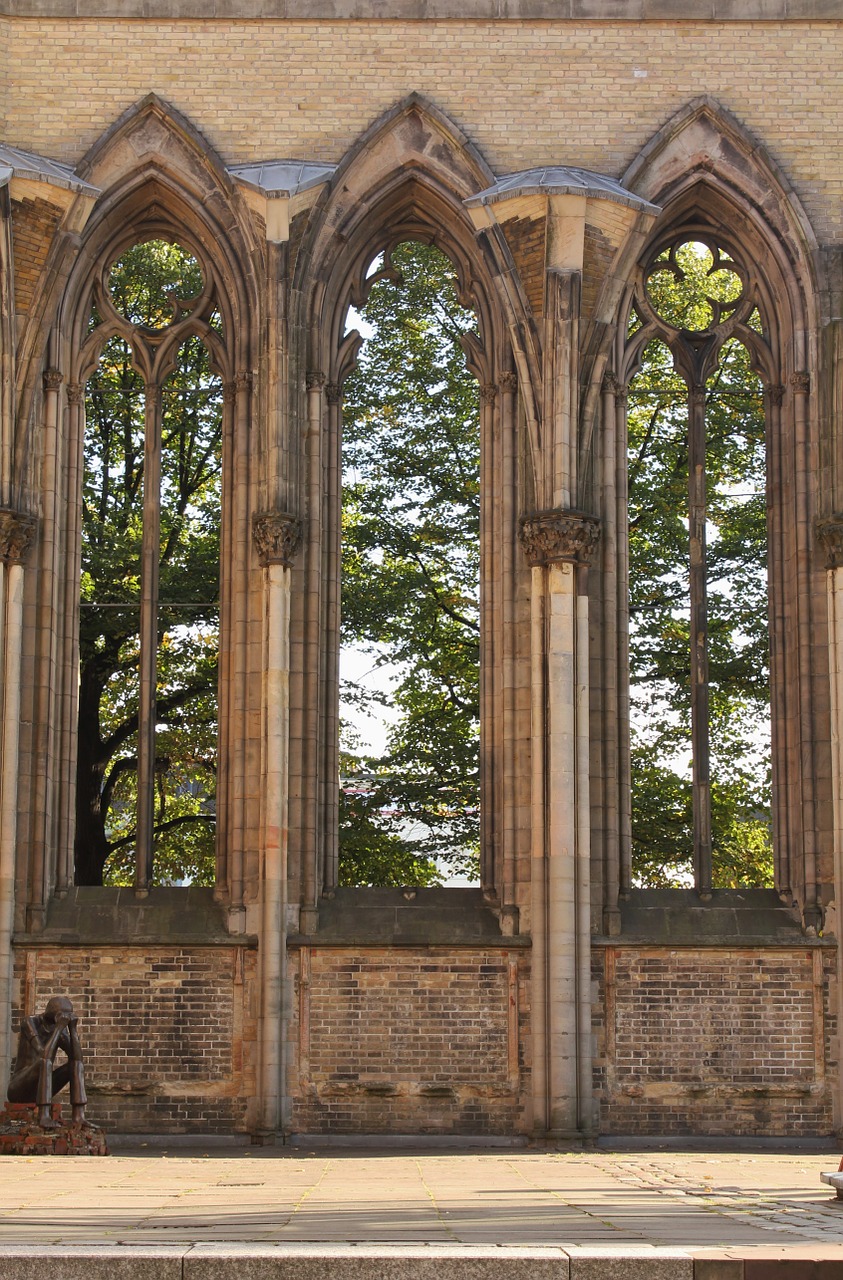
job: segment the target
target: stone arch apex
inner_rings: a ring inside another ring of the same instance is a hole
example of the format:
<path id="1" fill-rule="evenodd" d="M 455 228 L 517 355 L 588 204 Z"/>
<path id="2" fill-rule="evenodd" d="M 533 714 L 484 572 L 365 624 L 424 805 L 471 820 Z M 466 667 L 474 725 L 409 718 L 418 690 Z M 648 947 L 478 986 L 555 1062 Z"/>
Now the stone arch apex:
<path id="1" fill-rule="evenodd" d="M 235 188 L 222 159 L 197 127 L 177 108 L 154 92 L 150 92 L 126 109 L 92 145 L 77 167 L 76 172 L 79 177 L 84 177 L 98 170 L 106 159 L 119 145 L 121 141 L 136 133 L 150 120 L 158 120 L 169 135 L 178 138 L 186 150 L 198 156 L 209 166 L 221 186 L 233 193 Z"/>
<path id="2" fill-rule="evenodd" d="M 237 347 L 234 363 L 251 365 L 261 303 L 258 283 L 264 244 L 235 181 L 216 152 L 198 130 L 180 111 L 152 92 L 128 108 L 91 147 L 76 172 L 94 176 L 101 194 L 84 231 L 59 307 L 60 320 L 66 332 L 73 331 L 75 350 L 82 347 L 80 324 L 87 294 L 106 257 L 134 240 L 154 236 L 177 239 L 199 256 L 206 279 L 215 278 L 224 322 Z"/>
<path id="3" fill-rule="evenodd" d="M 461 155 L 467 163 L 467 169 L 474 172 L 477 193 L 495 181 L 495 176 L 479 150 L 452 118 L 423 94 L 413 91 L 397 102 L 374 121 L 359 137 L 345 155 L 334 173 L 331 186 L 335 188 L 344 181 L 347 172 L 359 162 L 361 156 L 372 152 L 405 121 L 414 116 L 440 134 L 450 150 Z M 465 190 L 466 197 L 475 191 Z M 443 160 L 444 156 L 430 158 Z"/>
<path id="4" fill-rule="evenodd" d="M 465 305 L 475 308 L 480 342 L 489 366 L 483 370 L 481 381 L 492 381 L 498 364 L 508 368 L 511 360 L 505 335 L 518 330 L 536 368 L 535 335 L 531 332 L 515 266 L 502 235 L 476 231 L 465 202 L 494 185 L 496 175 L 460 127 L 424 95 L 414 91 L 394 104 L 362 133 L 341 161 L 320 198 L 295 264 L 296 287 L 308 313 L 304 323 L 310 335 L 310 364 L 318 368 L 335 360 L 341 344 L 340 314 L 349 300 L 357 304 L 365 287 L 365 260 L 390 249 L 402 239 L 417 239 L 437 246 L 450 257 L 456 268 Z"/>
<path id="5" fill-rule="evenodd" d="M 673 204 L 705 174 L 718 186 L 732 191 L 734 197 L 749 202 L 757 209 L 770 229 L 791 240 L 798 257 L 809 258 L 815 254 L 818 246 L 813 229 L 799 198 L 786 175 L 768 151 L 736 116 L 711 95 L 699 95 L 683 106 L 651 137 L 620 178 L 623 185 L 654 202 L 666 206 Z"/>

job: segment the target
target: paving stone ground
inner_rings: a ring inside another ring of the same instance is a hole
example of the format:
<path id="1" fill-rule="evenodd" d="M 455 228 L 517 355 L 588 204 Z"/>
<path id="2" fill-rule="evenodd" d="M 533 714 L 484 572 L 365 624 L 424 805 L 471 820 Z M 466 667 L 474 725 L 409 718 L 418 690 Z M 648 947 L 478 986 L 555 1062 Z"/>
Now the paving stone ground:
<path id="1" fill-rule="evenodd" d="M 602 1246 L 679 1247 L 689 1249 L 779 1250 L 843 1258 L 843 1205 L 820 1182 L 820 1172 L 836 1168 L 840 1157 L 832 1153 L 599 1151 L 594 1152 L 403 1150 L 167 1149 L 150 1146 L 104 1158 L 8 1157 L 0 1160 L 0 1245 L 177 1245 L 221 1242 L 419 1245 Z"/>

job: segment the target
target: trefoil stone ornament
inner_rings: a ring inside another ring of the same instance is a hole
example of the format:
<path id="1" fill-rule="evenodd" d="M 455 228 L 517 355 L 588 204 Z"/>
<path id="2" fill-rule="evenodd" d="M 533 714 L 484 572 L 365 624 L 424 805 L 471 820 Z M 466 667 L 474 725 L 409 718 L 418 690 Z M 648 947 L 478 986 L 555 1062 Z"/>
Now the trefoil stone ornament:
<path id="1" fill-rule="evenodd" d="M 265 567 L 273 564 L 290 565 L 301 544 L 302 528 L 299 518 L 289 513 L 273 511 L 256 514 L 253 518 L 253 537 L 261 564 Z"/>
<path id="2" fill-rule="evenodd" d="M 519 522 L 519 536 L 529 564 L 535 566 L 562 561 L 588 565 L 600 536 L 600 523 L 597 517 L 580 511 L 554 508 L 523 515 Z"/>

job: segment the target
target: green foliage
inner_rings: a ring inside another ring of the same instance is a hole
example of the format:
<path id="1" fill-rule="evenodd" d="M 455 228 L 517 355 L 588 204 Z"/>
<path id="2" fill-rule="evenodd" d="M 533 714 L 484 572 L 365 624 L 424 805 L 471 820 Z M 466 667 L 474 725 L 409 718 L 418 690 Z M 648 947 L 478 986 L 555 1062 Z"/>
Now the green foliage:
<path id="1" fill-rule="evenodd" d="M 113 265 L 109 275 L 109 290 L 117 312 L 133 323 L 152 329 L 159 329 L 172 322 L 176 311 L 175 300 L 187 302 L 201 292 L 203 285 L 201 271 L 196 260 L 178 245 L 159 240 L 153 240 L 131 246 Z"/>
<path id="2" fill-rule="evenodd" d="M 192 337 L 180 349 L 176 368 L 162 390 L 161 539 L 157 679 L 155 882 L 213 883 L 217 715 L 218 595 L 221 442 L 221 389 L 202 342 Z M 76 859 L 78 883 L 128 883 L 132 879 L 137 801 L 137 760 L 140 563 L 143 532 L 144 394 L 142 379 L 132 368 L 130 347 L 122 338 L 110 338 L 87 388 L 84 455 Z M 112 269 L 110 285 L 125 311 L 140 323 L 153 323 L 164 285 L 196 285 L 195 263 L 176 246 L 152 241 L 128 251 Z"/>
<path id="3" fill-rule="evenodd" d="M 730 266 L 731 259 L 721 251 L 716 260 L 710 249 L 696 242 L 684 242 L 672 254 L 668 248 L 660 255 L 647 281 L 647 292 L 658 315 L 676 329 L 702 333 L 718 320 L 715 311 L 728 312 L 740 297 L 743 287 L 740 277 Z"/>
<path id="4" fill-rule="evenodd" d="M 392 254 L 392 268 L 373 283 L 363 314 L 371 333 L 345 389 L 343 461 L 342 641 L 371 655 L 374 667 L 397 666 L 401 673 L 389 700 L 396 714 L 383 758 L 368 757 L 351 747 L 344 755 L 340 839 L 341 880 L 346 883 L 435 883 L 438 864 L 476 875 L 479 841 L 479 415 L 477 383 L 467 370 L 460 338 L 473 327 L 475 317 L 458 302 L 454 269 L 448 259 L 431 247 L 407 242 Z M 380 695 L 346 684 L 343 696 L 373 711 Z"/>
<path id="5" fill-rule="evenodd" d="M 688 541 L 687 390 L 664 343 L 651 342 L 629 393 L 630 641 L 633 790 L 633 862 L 635 883 L 657 885 L 690 883 L 693 854 L 693 818 L 690 773 L 691 742 Z M 718 367 L 707 388 L 708 609 L 714 885 L 771 884 L 769 694 L 769 652 L 766 567 L 766 466 L 764 414 L 759 384 L 745 347 L 733 339 L 723 346 Z M 650 277 L 647 290 L 658 313 L 691 330 L 702 330 L 710 321 L 710 298 L 733 301 L 741 283 L 725 269 L 711 276 L 712 255 L 684 247 L 678 255 L 684 277 L 662 269 Z"/>

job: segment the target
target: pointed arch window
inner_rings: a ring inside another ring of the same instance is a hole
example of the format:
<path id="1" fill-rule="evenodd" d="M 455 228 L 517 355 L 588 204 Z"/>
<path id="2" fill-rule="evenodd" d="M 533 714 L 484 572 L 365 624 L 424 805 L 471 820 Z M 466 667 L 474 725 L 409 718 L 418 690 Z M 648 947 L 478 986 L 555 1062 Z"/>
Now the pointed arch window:
<path id="1" fill-rule="evenodd" d="M 660 242 L 639 269 L 627 339 L 630 556 L 630 640 L 633 656 L 633 790 L 657 779 L 663 801 L 660 812 L 633 824 L 633 836 L 692 852 L 694 885 L 705 899 L 731 860 L 740 861 L 742 839 L 759 865 L 733 868 L 737 883 L 757 882 L 771 857 L 770 799 L 769 627 L 767 617 L 767 446 L 761 373 L 769 384 L 772 361 L 759 308 L 759 292 L 745 260 L 708 227 L 690 226 Z"/>
<path id="2" fill-rule="evenodd" d="M 79 362 L 86 378 L 83 476 L 79 718 L 75 858 L 77 884 L 130 883 L 145 894 L 153 882 L 213 881 L 219 607 L 220 492 L 223 448 L 222 333 L 210 275 L 191 252 L 173 240 L 150 237 L 109 255 L 93 289 L 88 335 Z"/>

